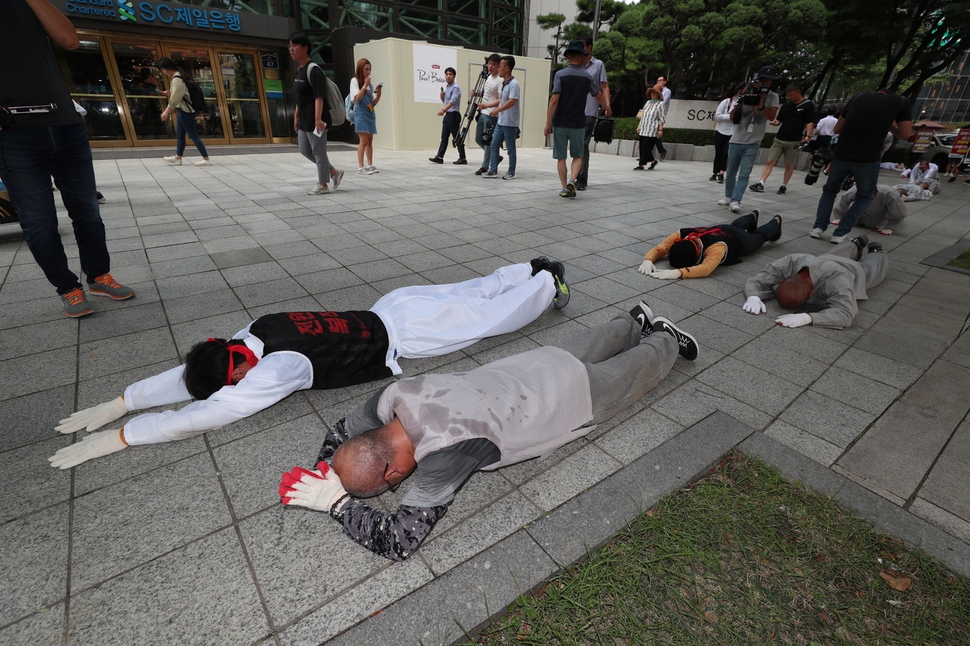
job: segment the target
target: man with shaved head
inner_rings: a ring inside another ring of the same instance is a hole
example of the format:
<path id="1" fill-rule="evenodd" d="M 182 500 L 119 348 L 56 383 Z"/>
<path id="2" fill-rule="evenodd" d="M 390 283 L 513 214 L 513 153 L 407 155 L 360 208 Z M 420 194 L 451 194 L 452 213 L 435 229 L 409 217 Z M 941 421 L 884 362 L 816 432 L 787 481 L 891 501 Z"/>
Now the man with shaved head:
<path id="1" fill-rule="evenodd" d="M 765 313 L 766 309 L 763 299 L 774 297 L 782 308 L 799 311 L 779 316 L 775 323 L 787 327 L 798 327 L 811 324 L 816 326 L 839 329 L 850 326 L 858 310 L 857 301 L 868 299 L 867 291 L 884 281 L 888 270 L 888 260 L 879 243 L 869 243 L 865 235 L 838 244 L 831 252 L 817 256 L 798 253 L 789 255 L 768 264 L 766 269 L 746 281 L 744 311 L 753 314 Z"/>

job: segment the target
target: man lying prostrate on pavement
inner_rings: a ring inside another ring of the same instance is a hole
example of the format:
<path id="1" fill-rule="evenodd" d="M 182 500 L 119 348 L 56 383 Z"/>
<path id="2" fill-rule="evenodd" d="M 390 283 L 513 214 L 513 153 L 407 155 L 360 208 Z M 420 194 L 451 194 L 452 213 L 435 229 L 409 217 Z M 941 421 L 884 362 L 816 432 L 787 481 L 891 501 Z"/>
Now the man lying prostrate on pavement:
<path id="1" fill-rule="evenodd" d="M 570 299 L 562 263 L 543 257 L 499 269 L 487 276 L 455 284 L 404 287 L 386 294 L 368 311 L 287 312 L 262 316 L 229 339 L 211 339 L 195 345 L 186 356 L 186 364 L 130 385 L 120 398 L 77 412 L 61 422 L 56 430 L 69 434 L 84 428 L 90 432 L 133 411 L 196 399 L 180 410 L 143 414 L 128 421 L 122 428 L 93 433 L 80 442 L 64 447 L 49 459 L 52 466 L 65 469 L 134 445 L 161 443 L 192 437 L 260 412 L 299 390 L 339 388 L 402 374 L 397 359 L 438 356 L 462 349 L 481 339 L 515 331 L 535 320 L 550 304 L 562 309 Z"/>
<path id="2" fill-rule="evenodd" d="M 693 361 L 699 351 L 695 340 L 641 303 L 630 312 L 578 334 L 559 347 L 542 347 L 501 359 L 462 374 L 428 374 L 402 379 L 385 387 L 328 432 L 314 472 L 298 467 L 283 475 L 279 491 L 283 503 L 326 512 L 343 525 L 346 534 L 367 549 L 395 561 L 411 556 L 446 512 L 460 486 L 477 469 L 491 470 L 526 460 L 547 456 L 558 448 L 586 434 L 639 400 L 669 373 L 678 355 Z M 394 513 L 385 513 L 361 501 L 397 485 L 413 474 L 413 485 Z"/>
<path id="3" fill-rule="evenodd" d="M 764 313 L 766 309 L 763 299 L 775 297 L 782 308 L 789 309 L 811 308 L 812 313 L 802 312 L 782 315 L 775 320 L 777 324 L 787 327 L 798 327 L 810 324 L 821 327 L 841 329 L 850 326 L 858 310 L 857 301 L 868 299 L 867 291 L 883 281 L 888 271 L 888 260 L 879 243 L 869 243 L 865 235 L 841 242 L 828 253 L 817 256 L 798 253 L 785 256 L 767 265 L 766 269 L 746 281 L 744 292 L 747 298 L 743 306 L 744 311 L 754 314 Z"/>
<path id="4" fill-rule="evenodd" d="M 705 227 L 682 228 L 670 235 L 660 244 L 648 251 L 638 269 L 643 274 L 663 280 L 706 277 L 722 264 L 729 265 L 740 263 L 742 258 L 759 250 L 766 241 L 776 242 L 781 236 L 781 215 L 776 215 L 767 223 L 758 228 L 759 210 L 755 209 L 750 213 L 729 223 Z M 653 263 L 666 256 L 674 269 L 658 270 Z"/>

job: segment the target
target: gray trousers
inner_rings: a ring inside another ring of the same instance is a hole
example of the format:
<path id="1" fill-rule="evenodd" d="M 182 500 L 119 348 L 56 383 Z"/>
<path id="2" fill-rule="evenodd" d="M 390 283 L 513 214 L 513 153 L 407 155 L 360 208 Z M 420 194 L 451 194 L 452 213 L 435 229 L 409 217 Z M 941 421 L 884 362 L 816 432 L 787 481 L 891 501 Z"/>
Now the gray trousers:
<path id="1" fill-rule="evenodd" d="M 317 166 L 319 184 L 329 184 L 332 167 L 329 161 L 327 150 L 327 130 L 324 130 L 322 136 L 318 137 L 299 128 L 298 133 L 298 139 L 299 149 L 302 155 Z"/>
<path id="2" fill-rule="evenodd" d="M 854 243 L 847 239 L 834 247 L 825 255 L 835 255 L 856 260 L 863 268 L 866 275 L 866 291 L 878 285 L 885 279 L 888 272 L 888 258 L 885 253 L 862 253 Z"/>
<path id="3" fill-rule="evenodd" d="M 606 322 L 576 335 L 559 345 L 585 364 L 589 379 L 593 413 L 593 423 L 597 424 L 605 422 L 630 406 L 659 384 L 671 370 L 679 353 L 677 341 L 667 333 L 655 333 L 641 339 L 641 326 L 628 314 L 622 314 Z"/>

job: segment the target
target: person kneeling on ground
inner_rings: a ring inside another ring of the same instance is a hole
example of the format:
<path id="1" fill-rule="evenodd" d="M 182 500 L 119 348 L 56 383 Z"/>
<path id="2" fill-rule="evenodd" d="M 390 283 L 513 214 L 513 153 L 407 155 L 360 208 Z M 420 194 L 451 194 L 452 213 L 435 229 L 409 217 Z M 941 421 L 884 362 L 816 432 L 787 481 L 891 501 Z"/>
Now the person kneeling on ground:
<path id="1" fill-rule="evenodd" d="M 120 428 L 89 434 L 84 440 L 61 449 L 49 459 L 51 466 L 65 469 L 134 445 L 161 443 L 188 438 L 256 414 L 299 390 L 340 388 L 402 374 L 398 359 L 437 356 L 456 351 L 484 338 L 512 332 L 534 321 L 551 304 L 560 310 L 570 300 L 562 263 L 541 256 L 533 261 L 500 268 L 490 275 L 455 284 L 403 287 L 384 296 L 368 311 L 286 312 L 262 316 L 229 339 L 210 339 L 191 348 L 184 365 L 129 385 L 122 397 L 72 414 L 55 429 L 66 434 L 85 428 L 90 432 L 133 411 L 196 399 L 180 410 L 139 415 Z"/>
<path id="2" fill-rule="evenodd" d="M 767 265 L 766 269 L 746 281 L 744 291 L 747 298 L 743 306 L 744 311 L 753 314 L 765 313 L 766 309 L 763 299 L 775 297 L 782 308 L 795 310 L 805 308 L 816 310 L 811 313 L 803 312 L 781 315 L 776 320 L 776 324 L 792 328 L 810 324 L 821 327 L 840 329 L 851 325 L 858 310 L 857 301 L 868 299 L 867 291 L 881 283 L 887 275 L 889 262 L 879 243 L 869 243 L 865 235 L 841 242 L 828 253 L 817 256 L 798 253 L 788 255 Z"/>
<path id="3" fill-rule="evenodd" d="M 638 270 L 642 273 L 658 279 L 696 278 L 709 276 L 720 264 L 733 265 L 741 262 L 741 257 L 752 254 L 761 248 L 766 241 L 776 242 L 781 236 L 781 216 L 777 215 L 764 225 L 756 227 L 760 213 L 756 208 L 749 214 L 736 219 L 732 223 L 705 227 L 683 228 L 667 237 L 663 242 L 647 252 Z M 653 263 L 666 256 L 674 270 L 658 270 Z"/>
<path id="4" fill-rule="evenodd" d="M 899 189 L 886 185 L 877 185 L 877 193 L 857 223 L 863 226 L 873 228 L 881 235 L 892 235 L 908 214 L 903 198 L 905 190 Z M 834 218 L 830 224 L 837 227 L 841 218 L 849 208 L 856 198 L 858 188 L 854 187 L 843 194 L 833 213 Z"/>
<path id="5" fill-rule="evenodd" d="M 667 319 L 655 316 L 643 301 L 629 312 L 574 336 L 559 347 L 543 347 L 508 357 L 461 374 L 428 374 L 396 381 L 374 394 L 366 404 L 335 424 L 327 435 L 313 471 L 297 467 L 283 475 L 279 490 L 284 505 L 305 507 L 331 514 L 351 539 L 379 555 L 398 561 L 411 557 L 446 512 L 457 490 L 475 470 L 489 470 L 547 455 L 617 415 L 653 389 L 670 372 L 678 355 L 692 361 L 698 354 L 697 342 Z M 413 474 L 413 485 L 393 513 L 386 513 L 361 501 L 396 486 Z"/>

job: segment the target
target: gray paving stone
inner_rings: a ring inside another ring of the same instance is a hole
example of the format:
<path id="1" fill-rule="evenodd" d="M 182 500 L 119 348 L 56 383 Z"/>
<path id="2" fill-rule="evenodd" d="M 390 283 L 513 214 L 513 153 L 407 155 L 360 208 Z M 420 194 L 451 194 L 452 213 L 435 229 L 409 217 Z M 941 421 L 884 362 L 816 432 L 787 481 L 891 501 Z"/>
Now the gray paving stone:
<path id="1" fill-rule="evenodd" d="M 231 519 L 208 454 L 202 454 L 168 465 L 78 498 L 74 503 L 72 543 L 72 592 L 78 592 L 166 553 L 206 534 L 229 524 Z M 138 500 L 140 504 L 132 505 L 131 500 Z"/>
<path id="2" fill-rule="evenodd" d="M 820 438 L 836 446 L 843 448 L 847 446 L 875 419 L 876 415 L 834 401 L 816 392 L 810 390 L 805 392 L 794 401 L 791 406 L 780 415 L 779 419 Z"/>
<path id="3" fill-rule="evenodd" d="M 683 426 L 648 408 L 629 418 L 622 424 L 595 439 L 594 444 L 623 465 L 628 464 L 675 436 L 684 430 Z"/>
<path id="4" fill-rule="evenodd" d="M 0 401 L 43 391 L 72 383 L 76 375 L 78 361 L 74 353 L 61 350 L 53 350 L 0 361 L 0 383 L 5 384 L 0 396 Z M 51 370 L 50 366 L 57 366 L 57 370 Z"/>
<path id="5" fill-rule="evenodd" d="M 78 376 L 82 379 L 90 379 L 149 364 L 165 359 L 178 358 L 170 332 L 164 327 L 80 344 L 79 355 Z M 61 363 L 63 369 L 64 359 Z"/>
<path id="6" fill-rule="evenodd" d="M 916 516 L 925 520 L 965 543 L 970 543 L 970 522 L 952 514 L 918 496 L 909 508 L 910 512 Z"/>
<path id="7" fill-rule="evenodd" d="M 775 422 L 764 431 L 765 435 L 786 445 L 803 455 L 827 467 L 832 465 L 842 453 L 843 449 L 818 437 L 780 420 Z"/>
<path id="8" fill-rule="evenodd" d="M 64 629 L 64 604 L 58 604 L 42 609 L 18 622 L 0 629 L 0 643 L 9 644 L 55 644 L 61 641 Z"/>
<path id="9" fill-rule="evenodd" d="M 802 393 L 803 388 L 784 379 L 772 376 L 767 372 L 731 357 L 726 357 L 697 376 L 697 380 L 710 386 L 716 388 L 757 409 L 772 415 L 777 415 Z"/>
<path id="10" fill-rule="evenodd" d="M 64 598 L 67 590 L 66 565 L 68 558 L 68 504 L 60 504 L 0 525 L 0 541 L 4 546 L 4 567 L 0 569 L 0 625 L 4 625 L 49 608 Z"/>
<path id="11" fill-rule="evenodd" d="M 691 380 L 685 383 L 652 405 L 653 409 L 685 426 L 690 426 L 717 411 L 721 411 L 758 430 L 765 428 L 771 422 L 771 416 L 720 391 L 705 384 Z"/>
<path id="12" fill-rule="evenodd" d="M 54 428 L 62 418 L 67 417 L 73 409 L 75 394 L 75 385 L 66 385 L 60 387 L 3 401 L 4 432 L 0 434 L 0 451 L 5 451 L 35 442 L 48 440 L 55 437 Z"/>
<path id="13" fill-rule="evenodd" d="M 842 402 L 877 415 L 881 414 L 902 392 L 899 388 L 888 386 L 873 379 L 835 367 L 831 367 L 811 386 L 812 390 L 834 400 Z"/>
<path id="14" fill-rule="evenodd" d="M 555 571 L 557 567 L 546 555 L 522 530 L 426 585 L 420 590 L 385 608 L 383 612 L 331 641 L 334 646 L 357 644 L 418 643 L 429 645 L 450 644 L 463 637 L 466 631 L 471 632 L 487 620 L 490 614 L 512 602 L 519 595 L 532 589 Z"/>
<path id="15" fill-rule="evenodd" d="M 857 348 L 850 348 L 833 366 L 855 373 L 899 389 L 905 389 L 915 381 L 922 373 L 919 369 Z"/>
<path id="16" fill-rule="evenodd" d="M 105 644 L 107 639 L 115 643 L 138 644 L 185 644 L 252 643 L 269 632 L 258 595 L 235 531 L 229 528 L 192 543 L 73 597 L 71 601 L 70 638 L 72 644 Z"/>

